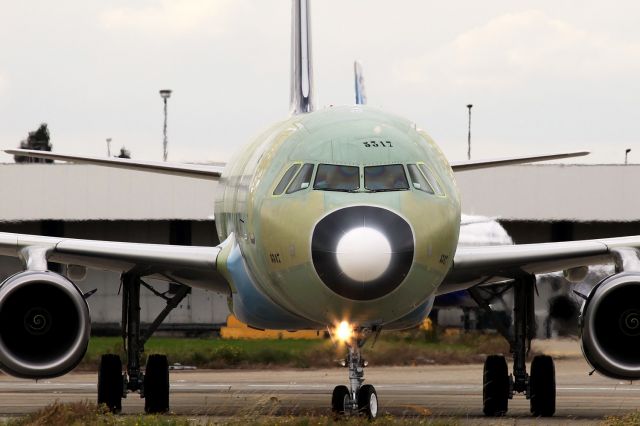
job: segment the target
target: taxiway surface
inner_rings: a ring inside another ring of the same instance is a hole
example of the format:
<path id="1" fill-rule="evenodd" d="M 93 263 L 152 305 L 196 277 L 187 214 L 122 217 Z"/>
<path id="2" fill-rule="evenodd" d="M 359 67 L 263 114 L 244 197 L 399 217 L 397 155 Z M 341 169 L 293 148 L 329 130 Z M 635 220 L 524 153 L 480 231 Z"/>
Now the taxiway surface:
<path id="1" fill-rule="evenodd" d="M 330 414 L 329 405 L 333 386 L 346 383 L 347 369 L 334 368 L 318 370 L 263 370 L 175 371 L 171 373 L 171 406 L 174 413 L 191 417 L 278 414 Z M 373 384 L 378 391 L 382 413 L 389 413 L 395 416 L 414 416 L 455 417 L 463 422 L 496 424 L 496 419 L 485 419 L 481 413 L 482 390 L 482 364 L 465 365 L 440 365 L 413 367 L 371 367 L 366 370 L 367 383 Z M 589 376 L 590 368 L 581 358 L 556 360 L 557 384 L 557 411 L 554 419 L 545 419 L 544 424 L 551 423 L 564 424 L 569 420 L 582 424 L 596 424 L 607 415 L 619 415 L 640 408 L 640 385 L 607 379 L 596 374 Z M 58 379 L 37 381 L 29 381 L 0 376 L 0 415 L 11 416 L 32 412 L 56 400 L 63 401 L 96 400 L 96 374 L 74 373 Z M 518 394 L 509 404 L 509 416 L 499 421 L 507 424 L 531 422 L 528 400 Z M 143 402 L 136 393 L 123 400 L 123 413 L 142 413 Z"/>

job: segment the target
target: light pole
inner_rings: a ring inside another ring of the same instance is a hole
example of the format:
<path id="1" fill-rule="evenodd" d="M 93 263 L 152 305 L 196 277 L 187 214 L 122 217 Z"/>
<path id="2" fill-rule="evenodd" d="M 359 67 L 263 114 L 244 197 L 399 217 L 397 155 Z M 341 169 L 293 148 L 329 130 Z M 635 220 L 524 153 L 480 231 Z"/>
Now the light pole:
<path id="1" fill-rule="evenodd" d="M 106 139 L 107 147 L 107 155 L 109 159 L 111 156 L 110 146 L 111 144 L 112 138 L 108 138 Z"/>
<path id="2" fill-rule="evenodd" d="M 628 147 L 625 151 L 625 165 L 629 164 L 628 163 L 628 155 L 631 151 L 630 147 L 629 149 Z"/>
<path id="3" fill-rule="evenodd" d="M 162 97 L 164 104 L 164 115 L 163 138 L 163 161 L 167 161 L 168 151 L 167 127 L 167 102 L 172 92 L 172 90 L 164 89 L 159 91 L 161 97 Z"/>
<path id="4" fill-rule="evenodd" d="M 471 158 L 471 110 L 473 106 L 472 104 L 468 104 L 467 106 L 468 110 L 468 151 L 467 155 L 469 161 Z"/>

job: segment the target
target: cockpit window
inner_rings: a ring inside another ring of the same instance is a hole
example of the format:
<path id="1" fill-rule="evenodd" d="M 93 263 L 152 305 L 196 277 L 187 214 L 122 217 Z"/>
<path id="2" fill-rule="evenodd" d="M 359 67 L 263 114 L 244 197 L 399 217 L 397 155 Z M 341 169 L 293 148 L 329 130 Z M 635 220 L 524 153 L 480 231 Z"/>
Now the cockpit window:
<path id="1" fill-rule="evenodd" d="M 408 190 L 409 186 L 402 164 L 393 165 L 369 166 L 364 168 L 364 183 L 365 189 L 372 191 L 385 191 Z"/>
<path id="2" fill-rule="evenodd" d="M 441 187 L 438 181 L 432 171 L 423 163 L 419 163 L 418 165 L 426 178 L 429 182 L 432 187 L 435 191 L 437 195 L 444 195 L 444 192 Z"/>
<path id="3" fill-rule="evenodd" d="M 289 184 L 293 177 L 300 167 L 300 164 L 293 164 L 286 172 L 274 190 L 273 195 L 281 195 Z"/>
<path id="4" fill-rule="evenodd" d="M 414 188 L 431 194 L 436 194 L 433 188 L 430 184 L 425 178 L 419 170 L 416 164 L 408 164 L 407 167 L 412 185 Z"/>
<path id="5" fill-rule="evenodd" d="M 287 190 L 286 193 L 289 194 L 308 188 L 310 184 L 313 172 L 314 166 L 313 164 L 308 163 L 303 165 L 300 171 Z"/>
<path id="6" fill-rule="evenodd" d="M 344 166 L 324 164 L 319 164 L 314 184 L 314 189 L 320 190 L 337 191 L 344 191 L 346 192 L 358 190 L 360 185 L 359 171 L 359 167 L 355 166 Z"/>

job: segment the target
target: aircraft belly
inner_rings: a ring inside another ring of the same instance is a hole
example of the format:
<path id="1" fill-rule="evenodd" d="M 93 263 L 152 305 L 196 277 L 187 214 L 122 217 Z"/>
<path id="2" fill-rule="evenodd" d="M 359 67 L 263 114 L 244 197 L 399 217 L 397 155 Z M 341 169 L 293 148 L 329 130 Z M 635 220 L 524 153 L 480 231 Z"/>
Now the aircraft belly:
<path id="1" fill-rule="evenodd" d="M 280 301 L 286 297 L 288 303 L 295 303 L 298 313 L 319 323 L 332 324 L 345 320 L 363 325 L 385 325 L 402 319 L 403 324 L 411 323 L 411 326 L 421 321 L 430 311 L 435 290 L 442 277 L 437 273 L 415 265 L 401 286 L 387 295 L 376 299 L 361 301 L 348 299 L 333 292 L 320 280 L 313 270 L 313 266 L 309 264 L 295 268 L 280 276 L 279 288 L 286 289 L 274 299 Z"/>
<path id="2" fill-rule="evenodd" d="M 431 311 L 434 305 L 435 296 L 428 297 L 430 298 L 415 309 L 403 317 L 390 323 L 385 326 L 385 330 L 401 330 L 411 328 L 420 325 L 429 314 Z"/>

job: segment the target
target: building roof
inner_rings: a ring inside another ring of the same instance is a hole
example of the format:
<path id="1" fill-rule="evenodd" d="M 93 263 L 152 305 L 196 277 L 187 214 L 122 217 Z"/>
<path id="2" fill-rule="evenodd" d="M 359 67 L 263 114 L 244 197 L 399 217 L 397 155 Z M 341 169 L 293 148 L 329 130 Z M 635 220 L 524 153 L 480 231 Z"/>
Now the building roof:
<path id="1" fill-rule="evenodd" d="M 0 221 L 59 220 L 77 221 L 98 219 L 109 220 L 213 220 L 214 199 L 217 183 L 213 181 L 85 165 L 57 164 L 2 164 L 0 168 L 0 200 Z M 640 221 L 640 201 L 638 186 L 640 179 L 640 165 L 521 165 L 461 172 L 456 175 L 462 198 L 463 213 L 515 220 L 550 221 L 556 220 L 588 221 Z"/>

